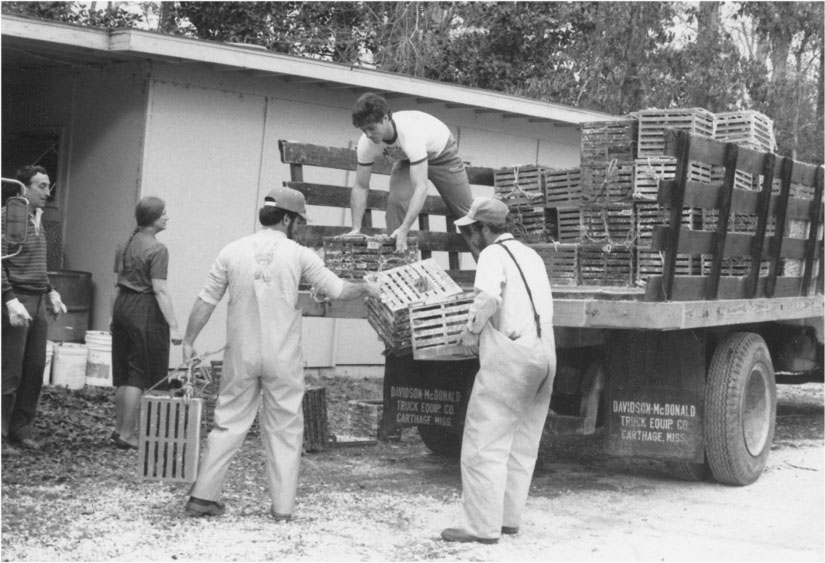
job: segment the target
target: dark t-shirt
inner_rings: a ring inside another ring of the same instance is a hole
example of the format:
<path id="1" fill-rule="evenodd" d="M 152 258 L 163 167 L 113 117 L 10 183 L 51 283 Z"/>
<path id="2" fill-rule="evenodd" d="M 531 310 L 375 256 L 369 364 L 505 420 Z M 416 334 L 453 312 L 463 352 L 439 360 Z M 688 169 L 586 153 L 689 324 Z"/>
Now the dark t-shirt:
<path id="1" fill-rule="evenodd" d="M 134 235 L 126 250 L 126 255 L 124 260 L 124 248 L 126 244 L 119 246 L 116 252 L 114 271 L 117 275 L 117 285 L 141 293 L 153 293 L 152 279 L 167 280 L 168 261 L 169 257 L 167 248 L 151 235 L 139 232 Z"/>

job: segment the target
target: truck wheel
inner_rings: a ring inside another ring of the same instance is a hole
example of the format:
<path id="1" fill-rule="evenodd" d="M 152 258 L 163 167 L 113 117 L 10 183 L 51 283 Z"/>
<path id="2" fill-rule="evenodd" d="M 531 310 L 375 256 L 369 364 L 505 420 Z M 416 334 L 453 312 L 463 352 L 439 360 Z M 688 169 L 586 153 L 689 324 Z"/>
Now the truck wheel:
<path id="1" fill-rule="evenodd" d="M 706 459 L 704 463 L 697 463 L 678 461 L 667 462 L 667 467 L 671 474 L 676 478 L 683 481 L 698 482 L 708 481 L 711 477 L 711 471 Z"/>
<path id="2" fill-rule="evenodd" d="M 433 453 L 447 457 L 460 457 L 461 450 L 462 434 L 453 432 L 436 426 L 424 425 L 419 425 L 417 428 L 419 434 L 427 448 Z"/>
<path id="3" fill-rule="evenodd" d="M 775 430 L 776 398 L 775 377 L 768 349 L 762 337 L 754 333 L 733 333 L 721 341 L 714 353 L 709 370 L 705 396 L 705 438 L 707 459 L 713 475 L 720 483 L 740 486 L 750 484 L 757 480 L 764 468 L 769 454 Z"/>

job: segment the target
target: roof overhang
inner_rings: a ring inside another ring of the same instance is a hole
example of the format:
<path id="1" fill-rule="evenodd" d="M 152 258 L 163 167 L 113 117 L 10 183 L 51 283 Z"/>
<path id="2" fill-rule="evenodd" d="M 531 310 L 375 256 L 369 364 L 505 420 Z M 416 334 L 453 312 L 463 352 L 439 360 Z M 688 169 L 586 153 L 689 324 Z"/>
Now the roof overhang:
<path id="1" fill-rule="evenodd" d="M 2 72 L 60 67 L 99 69 L 113 64 L 146 60 L 180 64 L 202 64 L 218 70 L 244 72 L 259 78 L 275 77 L 290 82 L 315 83 L 319 86 L 383 92 L 393 97 L 411 97 L 422 103 L 443 103 L 452 108 L 466 108 L 481 113 L 495 113 L 507 118 L 522 118 L 534 122 L 552 122 L 562 125 L 575 125 L 583 122 L 619 119 L 613 115 L 484 90 L 411 77 L 399 74 L 276 53 L 257 46 L 222 43 L 131 29 L 110 31 L 4 15 L 2 19 Z"/>

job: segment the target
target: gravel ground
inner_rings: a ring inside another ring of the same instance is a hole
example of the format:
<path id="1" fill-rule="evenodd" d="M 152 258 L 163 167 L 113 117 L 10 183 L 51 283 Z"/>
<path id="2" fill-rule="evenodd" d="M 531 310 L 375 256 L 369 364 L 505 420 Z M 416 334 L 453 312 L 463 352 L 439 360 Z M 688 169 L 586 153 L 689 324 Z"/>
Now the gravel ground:
<path id="1" fill-rule="evenodd" d="M 503 538 L 497 545 L 453 544 L 439 540 L 440 529 L 459 523 L 460 475 L 458 461 L 429 454 L 414 430 L 406 429 L 398 442 L 338 448 L 304 456 L 295 521 L 283 525 L 268 518 L 268 496 L 263 477 L 263 455 L 259 437 L 250 434 L 231 468 L 224 493 L 228 514 L 218 519 L 190 519 L 182 514 L 187 491 L 186 485 L 142 481 L 136 474 L 137 453 L 117 450 L 105 444 L 112 414 L 110 390 L 88 389 L 76 392 L 48 389 L 44 395 L 39 424 L 44 451 L 3 462 L 2 476 L 2 561 L 189 560 L 231 561 L 284 560 L 338 561 L 485 560 L 825 560 L 825 487 L 823 477 L 823 384 L 780 386 L 776 437 L 768 466 L 759 481 L 748 487 L 728 487 L 712 483 L 686 483 L 673 480 L 660 462 L 607 457 L 603 452 L 604 435 L 584 437 L 545 437 L 520 535 Z M 382 380 L 372 377 L 321 375 L 312 376 L 309 382 L 326 386 L 331 432 L 343 432 L 347 399 L 380 399 Z"/>

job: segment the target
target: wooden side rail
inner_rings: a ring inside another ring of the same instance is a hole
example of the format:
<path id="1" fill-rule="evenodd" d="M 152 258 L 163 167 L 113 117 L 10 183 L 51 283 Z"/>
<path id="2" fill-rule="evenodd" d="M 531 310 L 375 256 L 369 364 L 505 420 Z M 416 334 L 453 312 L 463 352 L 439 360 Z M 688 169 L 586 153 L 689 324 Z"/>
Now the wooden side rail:
<path id="1" fill-rule="evenodd" d="M 663 275 L 649 277 L 645 299 L 651 301 L 737 299 L 806 296 L 812 292 L 815 278 L 817 292 L 822 292 L 822 250 L 821 229 L 823 217 L 823 168 L 779 156 L 709 139 L 682 131 L 668 130 L 665 136 L 665 155 L 677 157 L 675 179 L 660 182 L 657 202 L 670 206 L 670 220 L 667 226 L 654 226 L 652 249 L 665 252 Z M 684 207 L 711 210 L 717 214 L 714 230 L 698 230 L 681 227 Z M 678 254 L 710 256 L 710 270 L 694 276 L 674 275 Z M 704 183 L 689 180 L 689 167 L 694 163 L 724 169 L 723 180 Z M 721 276 L 723 261 L 731 258 L 750 260 L 742 276 Z M 745 232 L 735 232 L 728 220 L 737 214 L 756 216 L 756 225 Z M 788 221 L 803 221 L 808 223 L 807 233 L 801 238 L 785 234 Z M 754 182 L 761 176 L 762 188 L 758 191 L 738 188 L 735 184 L 743 173 Z M 797 260 L 802 266 L 801 273 L 779 275 L 785 260 Z M 779 193 L 774 193 L 774 179 L 780 183 Z M 760 275 L 765 261 L 768 265 L 767 275 Z M 773 234 L 768 235 L 768 227 L 772 224 Z"/>

